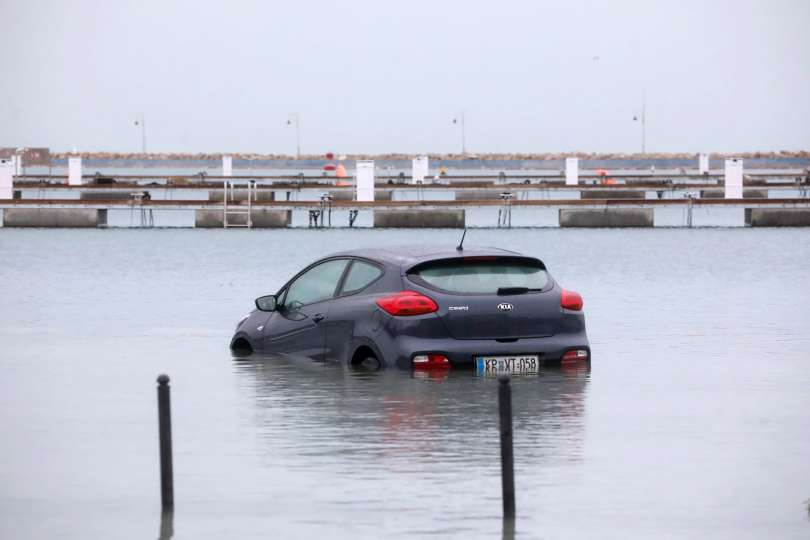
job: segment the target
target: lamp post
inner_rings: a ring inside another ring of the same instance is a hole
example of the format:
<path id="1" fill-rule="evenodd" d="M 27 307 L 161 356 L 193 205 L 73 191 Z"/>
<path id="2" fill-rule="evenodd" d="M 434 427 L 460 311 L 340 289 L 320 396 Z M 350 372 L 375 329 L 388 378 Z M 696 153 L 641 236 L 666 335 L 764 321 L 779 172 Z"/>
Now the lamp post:
<path id="1" fill-rule="evenodd" d="M 642 154 L 646 154 L 646 91 L 644 90 L 642 94 L 642 104 L 640 120 L 641 126 L 641 142 Z M 632 121 L 639 121 L 639 116 L 634 116 Z"/>
<path id="2" fill-rule="evenodd" d="M 462 110 L 458 116 L 452 120 L 452 124 L 460 124 L 461 130 L 461 136 L 462 156 L 466 156 L 466 111 Z"/>
<path id="3" fill-rule="evenodd" d="M 287 121 L 287 125 L 294 125 L 296 132 L 296 159 L 300 159 L 301 154 L 300 143 L 300 116 L 297 112 L 295 113 L 291 113 Z"/>
<path id="4" fill-rule="evenodd" d="M 146 154 L 147 150 L 146 137 L 146 123 L 145 114 L 141 113 L 140 117 L 135 120 L 134 125 L 141 127 L 142 151 L 143 154 Z"/>

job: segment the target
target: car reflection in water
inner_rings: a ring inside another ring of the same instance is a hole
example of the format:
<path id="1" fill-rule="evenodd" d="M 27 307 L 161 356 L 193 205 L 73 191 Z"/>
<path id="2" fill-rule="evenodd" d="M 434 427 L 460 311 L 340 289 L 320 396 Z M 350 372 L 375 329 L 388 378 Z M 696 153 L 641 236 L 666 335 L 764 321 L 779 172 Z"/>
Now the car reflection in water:
<path id="1" fill-rule="evenodd" d="M 256 400 L 255 420 L 257 429 L 275 443 L 282 439 L 284 448 L 306 443 L 297 455 L 306 454 L 310 460 L 320 455 L 334 461 L 336 448 L 345 459 L 364 458 L 364 467 L 384 467 L 396 470 L 409 470 L 428 460 L 447 461 L 447 467 L 491 466 L 498 454 L 497 378 L 478 376 L 472 371 L 406 372 L 397 370 L 361 371 L 334 364 L 255 354 L 249 357 L 234 357 L 234 365 L 244 389 L 254 393 Z M 581 461 L 585 428 L 585 398 L 590 376 L 588 363 L 545 369 L 538 375 L 512 376 L 515 453 L 521 467 Z"/>

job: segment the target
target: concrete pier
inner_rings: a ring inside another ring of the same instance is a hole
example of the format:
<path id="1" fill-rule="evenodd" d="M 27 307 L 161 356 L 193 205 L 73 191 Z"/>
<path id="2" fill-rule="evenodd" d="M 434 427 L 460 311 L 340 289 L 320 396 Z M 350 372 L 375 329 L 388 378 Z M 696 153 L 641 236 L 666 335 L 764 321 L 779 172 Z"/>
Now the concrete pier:
<path id="1" fill-rule="evenodd" d="M 630 190 L 625 190 L 607 189 L 605 190 L 582 190 L 580 193 L 580 199 L 645 199 L 646 195 L 644 191 Z"/>
<path id="2" fill-rule="evenodd" d="M 252 224 L 254 228 L 285 228 L 290 226 L 292 222 L 292 211 L 285 211 L 261 209 L 254 209 L 251 213 Z"/>
<path id="3" fill-rule="evenodd" d="M 613 209 L 597 210 L 581 209 L 559 209 L 559 227 L 613 228 L 628 227 L 654 227 L 654 216 L 653 209 Z"/>
<path id="4" fill-rule="evenodd" d="M 223 213 L 221 210 L 195 210 L 195 228 L 224 228 Z"/>
<path id="5" fill-rule="evenodd" d="M 247 194 L 248 192 L 246 188 L 237 188 L 229 191 L 228 205 L 230 206 L 232 202 L 242 202 L 247 201 Z M 275 201 L 275 191 L 259 190 L 252 190 L 252 199 L 254 202 L 259 201 Z M 215 191 L 213 190 L 208 192 L 208 200 L 210 201 L 223 202 L 223 190 Z"/>
<path id="6" fill-rule="evenodd" d="M 343 190 L 337 190 L 333 191 L 329 191 L 328 193 L 332 200 L 333 201 L 350 201 L 354 200 L 355 195 L 353 191 Z M 376 195 L 378 198 L 379 194 Z"/>
<path id="7" fill-rule="evenodd" d="M 56 228 L 93 228 L 107 226 L 107 210 L 101 209 L 19 209 L 13 208 L 3 210 L 3 226 L 11 228 L 35 228 L 39 227 Z"/>
<path id="8" fill-rule="evenodd" d="M 768 189 L 743 189 L 743 198 L 763 199 L 768 198 Z M 705 199 L 719 199 L 725 197 L 724 191 L 720 190 L 700 190 L 700 198 Z"/>
<path id="9" fill-rule="evenodd" d="M 753 227 L 806 227 L 810 226 L 810 209 L 802 208 L 770 209 L 762 208 L 745 208 L 745 225 Z"/>
<path id="10" fill-rule="evenodd" d="M 506 191 L 463 190 L 459 190 L 455 192 L 455 200 L 460 201 L 470 201 L 493 200 L 501 200 L 501 193 Z"/>
<path id="11" fill-rule="evenodd" d="M 419 211 L 395 210 L 374 210 L 373 226 L 377 228 L 461 228 L 465 227 L 465 210 L 441 210 Z"/>
<path id="12" fill-rule="evenodd" d="M 348 190 L 333 191 L 329 191 L 328 193 L 333 201 L 351 201 L 355 200 L 355 192 Z M 383 191 L 379 189 L 375 189 L 374 199 L 378 201 L 392 201 L 392 191 Z"/>
<path id="13" fill-rule="evenodd" d="M 131 193 L 127 192 L 105 190 L 103 191 L 82 191 L 79 195 L 80 200 L 106 201 L 104 200 L 113 201 L 134 201 L 135 199 Z M 144 193 L 142 191 L 137 193 Z"/>
<path id="14" fill-rule="evenodd" d="M 13 199 L 13 180 L 15 163 L 11 160 L 4 160 L 0 160 L 0 199 Z"/>
<path id="15" fill-rule="evenodd" d="M 738 210 L 735 226 L 743 226 L 743 210 L 750 209 L 791 210 L 796 209 L 810 210 L 810 197 L 777 198 L 725 199 L 674 198 L 660 199 L 516 199 L 507 201 L 490 199 L 468 201 L 446 200 L 401 200 L 368 202 L 356 201 L 332 201 L 328 204 L 319 198 L 308 197 L 303 200 L 252 201 L 252 209 L 257 226 L 291 226 L 287 212 L 309 212 L 311 217 L 325 210 L 339 213 L 344 212 L 356 216 L 358 212 L 375 212 L 374 225 L 378 227 L 461 227 L 466 225 L 466 210 L 485 211 L 492 218 L 473 224 L 484 226 L 504 225 L 495 216 L 502 216 L 506 205 L 509 212 L 519 209 L 523 217 L 520 226 L 534 226 L 538 219 L 547 226 L 547 216 L 540 219 L 540 210 L 557 211 L 562 227 L 649 227 L 654 225 L 653 210 L 664 212 L 661 222 L 671 226 L 682 224 L 672 220 L 673 210 L 701 209 L 703 214 L 713 211 L 728 214 L 727 210 Z M 159 198 L 110 200 L 107 196 L 99 200 L 75 198 L 79 190 L 73 190 L 72 198 L 54 199 L 38 198 L 0 199 L 0 209 L 12 211 L 26 210 L 28 216 L 44 215 L 53 210 L 125 210 L 131 213 L 136 208 L 146 212 L 176 211 L 196 212 L 197 225 L 201 227 L 221 227 L 224 208 L 223 202 L 195 199 L 171 199 Z M 246 219 L 247 202 L 227 206 L 229 224 L 236 224 L 238 219 Z M 29 226 L 49 226 L 51 219 L 30 224 Z M 70 223 L 54 223 L 54 226 L 76 226 Z M 794 221 L 788 221 L 784 225 L 800 225 Z M 271 212 L 265 216 L 257 215 L 262 211 Z M 87 191 L 105 191 L 96 188 Z"/>
<path id="16" fill-rule="evenodd" d="M 292 221 L 292 212 L 289 210 L 273 210 L 258 208 L 253 208 L 251 212 L 252 228 L 285 228 L 290 226 Z M 223 212 L 220 210 L 195 210 L 195 228 L 223 228 Z M 246 224 L 247 214 L 229 216 L 229 224 Z"/>

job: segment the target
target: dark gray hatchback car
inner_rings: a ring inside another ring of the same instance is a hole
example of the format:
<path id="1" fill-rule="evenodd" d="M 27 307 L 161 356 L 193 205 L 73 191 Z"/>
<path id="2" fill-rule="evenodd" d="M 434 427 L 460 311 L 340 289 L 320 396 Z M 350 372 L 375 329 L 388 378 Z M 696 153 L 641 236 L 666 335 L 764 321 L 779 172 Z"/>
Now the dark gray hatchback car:
<path id="1" fill-rule="evenodd" d="M 238 324 L 230 347 L 239 354 L 257 351 L 376 367 L 393 366 L 418 369 L 472 368 L 483 373 L 536 373 L 545 362 L 589 362 L 591 357 L 580 294 L 560 288 L 539 259 L 496 248 L 449 249 L 399 247 L 387 249 L 361 249 L 332 254 L 306 267 L 274 294 L 256 299 L 256 309 Z"/>

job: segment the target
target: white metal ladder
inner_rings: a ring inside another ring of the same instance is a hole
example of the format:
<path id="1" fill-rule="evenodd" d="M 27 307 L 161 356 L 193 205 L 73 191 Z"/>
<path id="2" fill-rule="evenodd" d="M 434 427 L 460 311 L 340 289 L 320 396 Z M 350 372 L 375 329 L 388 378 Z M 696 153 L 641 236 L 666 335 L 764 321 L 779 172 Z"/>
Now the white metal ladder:
<path id="1" fill-rule="evenodd" d="M 241 186 L 226 180 L 223 183 L 223 228 L 240 227 L 252 228 L 252 203 L 255 198 L 256 185 L 254 180 L 249 181 L 246 186 Z M 246 190 L 246 196 L 247 206 L 242 206 L 241 201 L 236 201 L 236 193 L 241 190 Z M 229 221 L 229 217 L 236 216 L 245 215 L 247 220 L 243 223 L 237 223 Z M 229 197 L 231 202 L 229 207 Z"/>

